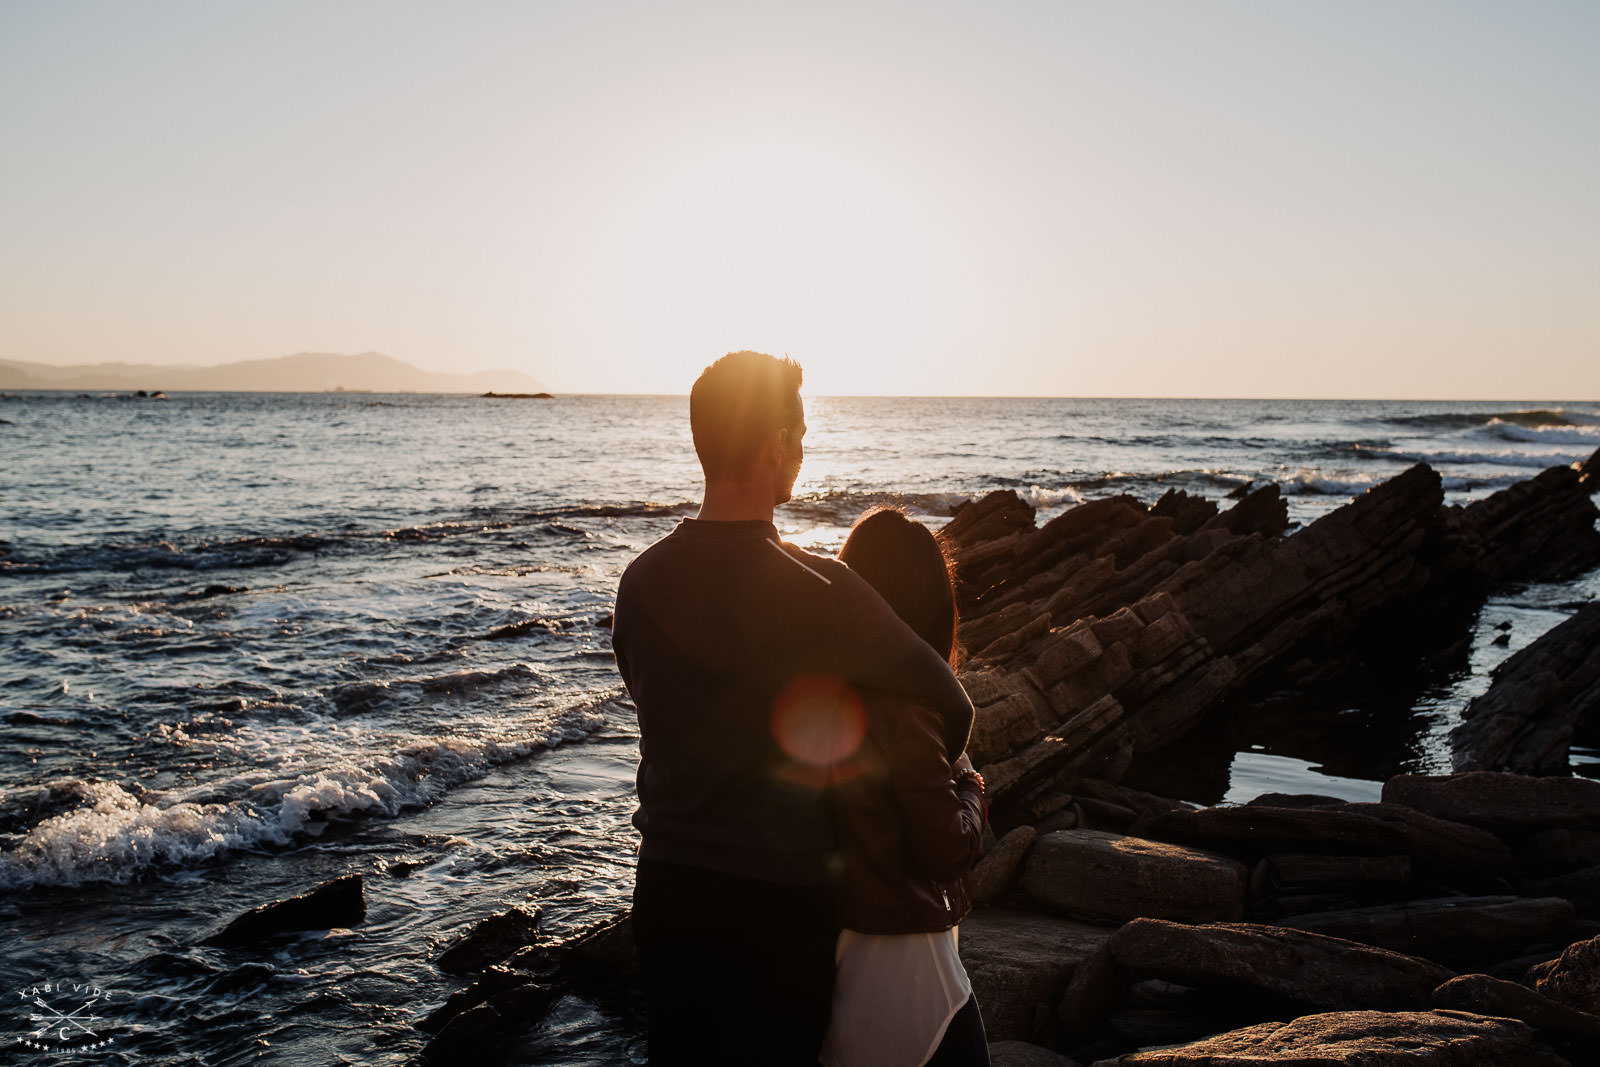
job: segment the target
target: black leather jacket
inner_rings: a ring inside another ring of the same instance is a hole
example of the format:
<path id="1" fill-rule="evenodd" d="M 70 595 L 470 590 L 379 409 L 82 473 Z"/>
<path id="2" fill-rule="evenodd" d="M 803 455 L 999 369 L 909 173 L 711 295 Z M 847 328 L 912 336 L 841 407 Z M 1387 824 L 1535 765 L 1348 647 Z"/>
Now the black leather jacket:
<path id="1" fill-rule="evenodd" d="M 934 710 L 892 695 L 872 692 L 865 697 L 867 733 L 855 757 L 836 766 L 833 772 L 832 809 L 841 860 L 842 925 L 859 932 L 890 934 L 941 931 L 958 923 L 971 911 L 969 872 L 980 853 L 985 808 L 982 788 L 971 777 L 954 782 L 948 752 L 965 743 L 965 729 L 948 729 Z"/>

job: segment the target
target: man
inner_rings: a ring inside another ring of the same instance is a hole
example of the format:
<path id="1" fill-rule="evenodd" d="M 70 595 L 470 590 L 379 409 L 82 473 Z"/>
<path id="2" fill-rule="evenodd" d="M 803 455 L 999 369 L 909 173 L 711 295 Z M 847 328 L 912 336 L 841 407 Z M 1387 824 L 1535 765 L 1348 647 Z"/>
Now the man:
<path id="1" fill-rule="evenodd" d="M 861 734 L 851 687 L 872 687 L 906 694 L 970 725 L 972 705 L 940 655 L 905 626 L 869 586 L 840 563 L 781 543 L 773 522 L 774 507 L 789 499 L 801 465 L 805 427 L 798 364 L 753 352 L 736 352 L 709 366 L 695 383 L 690 398 L 691 429 L 706 481 L 700 512 L 640 555 L 626 570 L 619 585 L 612 638 L 618 665 L 637 707 L 641 734 L 636 825 L 642 836 L 632 920 L 647 999 L 651 1064 L 699 1063 L 815 1064 L 828 1019 L 838 927 L 829 876 L 836 852 L 822 786 L 830 767 Z"/>

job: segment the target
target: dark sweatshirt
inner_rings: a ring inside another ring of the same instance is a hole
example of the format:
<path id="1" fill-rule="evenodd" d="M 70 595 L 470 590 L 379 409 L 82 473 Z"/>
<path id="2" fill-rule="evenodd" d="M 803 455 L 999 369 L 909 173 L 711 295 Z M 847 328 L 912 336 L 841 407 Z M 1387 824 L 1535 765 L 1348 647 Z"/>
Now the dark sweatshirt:
<path id="1" fill-rule="evenodd" d="M 824 794 L 828 770 L 788 754 L 773 734 L 774 702 L 796 679 L 819 675 L 903 695 L 935 710 L 964 739 L 973 717 L 971 703 L 942 658 L 899 619 L 870 586 L 841 563 L 780 543 L 774 525 L 765 521 L 717 522 L 688 520 L 643 553 L 623 572 L 612 631 L 617 664 L 638 710 L 641 737 L 636 824 L 642 835 L 641 857 L 792 884 L 820 884 L 836 873 L 836 845 Z"/>

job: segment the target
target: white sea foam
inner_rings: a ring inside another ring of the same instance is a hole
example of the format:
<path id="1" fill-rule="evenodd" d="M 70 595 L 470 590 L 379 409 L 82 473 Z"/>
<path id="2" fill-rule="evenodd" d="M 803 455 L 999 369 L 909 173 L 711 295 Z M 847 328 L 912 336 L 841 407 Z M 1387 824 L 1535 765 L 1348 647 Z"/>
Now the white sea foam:
<path id="1" fill-rule="evenodd" d="M 1302 469 L 1295 471 L 1281 473 L 1276 480 L 1283 496 L 1316 495 L 1352 497 L 1363 493 L 1384 479 L 1377 475 L 1350 477 L 1333 477 L 1315 469 Z"/>
<path id="2" fill-rule="evenodd" d="M 1038 511 L 1046 511 L 1057 508 L 1079 504 L 1085 501 L 1084 495 L 1075 487 L 1049 488 L 1031 484 L 1027 489 L 1018 494 Z"/>
<path id="3" fill-rule="evenodd" d="M 1430 464 L 1485 465 L 1507 466 L 1535 470 L 1542 470 L 1549 467 L 1566 465 L 1586 459 L 1590 453 L 1569 451 L 1483 450 L 1455 450 L 1449 449 L 1427 450 L 1402 450 L 1396 449 L 1383 453 L 1392 458 Z"/>
<path id="4" fill-rule="evenodd" d="M 1486 435 L 1505 441 L 1546 445 L 1564 445 L 1587 446 L 1591 449 L 1600 445 L 1600 424 L 1530 427 L 1494 419 L 1482 428 Z"/>
<path id="5" fill-rule="evenodd" d="M 430 803 L 455 785 L 480 776 L 494 766 L 588 736 L 605 721 L 601 710 L 592 707 L 570 710 L 519 739 L 470 741 L 455 737 L 434 738 L 409 746 L 392 757 L 368 763 L 347 759 L 277 780 L 258 774 L 173 792 L 135 795 L 113 782 L 85 783 L 82 806 L 44 820 L 31 828 L 16 846 L 0 854 L 0 887 L 8 890 L 130 881 L 153 868 L 193 865 L 239 849 L 286 844 L 300 836 L 317 834 L 331 817 L 392 816 L 406 808 Z"/>

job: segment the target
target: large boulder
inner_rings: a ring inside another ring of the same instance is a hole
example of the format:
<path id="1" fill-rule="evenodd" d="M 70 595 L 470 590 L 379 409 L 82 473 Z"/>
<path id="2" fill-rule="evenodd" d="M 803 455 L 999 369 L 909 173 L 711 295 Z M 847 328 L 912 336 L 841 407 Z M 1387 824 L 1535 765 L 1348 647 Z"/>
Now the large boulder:
<path id="1" fill-rule="evenodd" d="M 1121 927 L 1106 943 L 1114 960 L 1130 977 L 1154 977 L 1196 986 L 1250 988 L 1326 1010 L 1388 1009 L 1405 1010 L 1427 1007 L 1433 990 L 1455 974 L 1437 963 L 1321 934 L 1266 925 L 1239 923 L 1185 924 L 1140 918 Z"/>
<path id="2" fill-rule="evenodd" d="M 1408 806 L 1444 819 L 1504 832 L 1545 830 L 1551 828 L 1600 829 L 1600 781 L 1560 776 L 1540 777 L 1491 772 L 1470 772 L 1439 776 L 1400 774 L 1385 782 L 1382 800 Z"/>
<path id="3" fill-rule="evenodd" d="M 221 931 L 205 939 L 206 945 L 231 946 L 251 943 L 280 933 L 348 927 L 361 922 L 365 916 L 364 883 L 362 874 L 354 873 L 325 882 L 304 893 L 260 906 L 236 918 Z"/>
<path id="4" fill-rule="evenodd" d="M 1555 1001 L 1592 1014 L 1600 1014 L 1600 936 L 1592 939 L 1569 945 L 1557 960 L 1538 969 L 1535 981 L 1536 991 Z"/>
<path id="5" fill-rule="evenodd" d="M 969 976 L 991 1040 L 1027 1040 L 1032 1034 L 1036 1015 L 1051 1016 L 1077 965 L 1107 941 L 1112 931 L 1069 920 L 1000 909 L 980 909 L 969 915 L 959 928 L 959 953 Z"/>
<path id="6" fill-rule="evenodd" d="M 1281 920 L 1281 925 L 1361 942 L 1425 958 L 1460 969 L 1483 967 L 1520 954 L 1528 945 L 1539 942 L 1561 943 L 1572 929 L 1575 917 L 1573 905 L 1559 897 L 1529 899 L 1511 896 L 1449 897 L 1305 914 Z"/>
<path id="7" fill-rule="evenodd" d="M 1100 1062 L 1096 1067 L 1267 1067 L 1278 1064 L 1300 1067 L 1560 1067 L 1568 1062 L 1541 1048 L 1532 1029 L 1519 1021 L 1483 1017 L 1463 1012 L 1438 1010 L 1409 1012 L 1352 1011 L 1303 1016 L 1290 1022 L 1268 1022 L 1223 1034 L 1181 1047 L 1139 1052 Z"/>
<path id="8" fill-rule="evenodd" d="M 989 904 L 1010 886 L 1038 835 L 1032 826 L 1024 825 L 1007 832 L 975 865 L 972 874 L 972 900 L 976 906 Z"/>
<path id="9" fill-rule="evenodd" d="M 1061 912 L 1114 923 L 1141 916 L 1196 922 L 1235 920 L 1242 916 L 1249 871 L 1239 861 L 1195 849 L 1094 830 L 1065 830 L 1041 835 L 1034 844 L 1023 873 L 1022 886 L 1032 897 Z"/>

